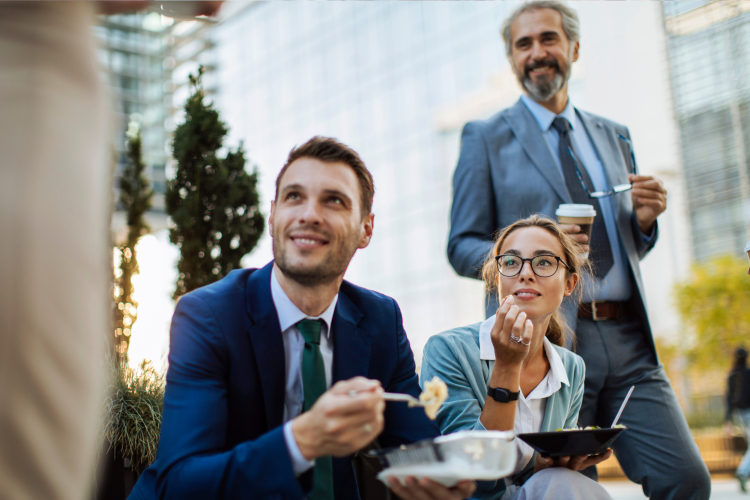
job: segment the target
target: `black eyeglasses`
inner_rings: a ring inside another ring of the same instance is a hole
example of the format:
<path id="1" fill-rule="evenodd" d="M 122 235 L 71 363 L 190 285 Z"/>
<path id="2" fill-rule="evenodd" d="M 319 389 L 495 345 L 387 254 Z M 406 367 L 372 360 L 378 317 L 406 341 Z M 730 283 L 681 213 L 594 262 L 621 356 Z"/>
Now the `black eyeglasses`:
<path id="1" fill-rule="evenodd" d="M 550 254 L 540 255 L 530 259 L 525 259 L 513 254 L 504 254 L 495 257 L 498 269 L 501 275 L 508 277 L 513 277 L 519 275 L 525 262 L 530 262 L 532 271 L 539 277 L 550 277 L 554 275 L 562 264 L 569 272 L 574 272 L 560 257 Z"/>
<path id="2" fill-rule="evenodd" d="M 633 185 L 629 183 L 616 185 L 610 191 L 590 191 L 583 178 L 579 167 L 579 163 L 575 155 L 570 147 L 568 147 L 568 152 L 573 160 L 577 175 L 588 197 L 597 199 L 607 197 L 633 189 Z M 635 158 L 631 141 L 625 137 L 618 133 L 617 134 L 618 138 L 625 142 L 627 144 L 631 158 L 631 173 L 635 175 L 637 174 Z"/>

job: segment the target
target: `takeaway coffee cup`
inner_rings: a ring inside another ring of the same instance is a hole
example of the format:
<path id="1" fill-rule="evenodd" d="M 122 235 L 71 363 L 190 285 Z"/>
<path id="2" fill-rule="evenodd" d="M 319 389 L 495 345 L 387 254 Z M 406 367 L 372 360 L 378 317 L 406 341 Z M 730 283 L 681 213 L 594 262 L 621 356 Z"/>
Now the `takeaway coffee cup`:
<path id="1" fill-rule="evenodd" d="M 558 219 L 558 223 L 563 224 L 574 224 L 580 226 L 581 233 L 585 233 L 588 237 L 588 244 L 590 247 L 594 219 L 596 215 L 596 211 L 592 205 L 584 204 L 561 204 L 556 211 Z M 589 256 L 589 252 L 585 252 L 580 255 L 586 260 Z"/>

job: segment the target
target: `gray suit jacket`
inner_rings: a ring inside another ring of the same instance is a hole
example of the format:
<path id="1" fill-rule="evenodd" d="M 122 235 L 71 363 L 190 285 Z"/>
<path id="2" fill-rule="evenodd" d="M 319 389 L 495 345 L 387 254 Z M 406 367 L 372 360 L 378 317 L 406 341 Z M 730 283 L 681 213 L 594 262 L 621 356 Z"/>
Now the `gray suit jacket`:
<path id="1" fill-rule="evenodd" d="M 448 248 L 448 260 L 459 275 L 479 279 L 479 271 L 492 246 L 493 234 L 519 219 L 538 213 L 556 220 L 555 211 L 559 204 L 572 202 L 563 178 L 543 135 L 528 108 L 520 101 L 485 121 L 470 122 L 463 128 L 460 155 L 453 179 L 453 201 Z M 644 292 L 639 262 L 653 247 L 658 237 L 658 227 L 648 245 L 642 237 L 636 219 L 630 194 L 626 193 L 613 197 L 618 231 L 628 255 L 635 297 L 633 301 L 650 343 L 653 347 L 644 301 Z M 629 131 L 626 127 L 603 118 L 578 110 L 579 117 L 583 123 L 606 173 L 609 186 L 627 179 L 628 167 L 625 162 L 626 155 L 616 136 L 617 132 L 629 138 Z M 487 305 L 487 316 L 494 314 L 497 307 L 497 299 L 489 298 Z M 574 321 L 572 312 L 568 310 L 570 322 Z"/>

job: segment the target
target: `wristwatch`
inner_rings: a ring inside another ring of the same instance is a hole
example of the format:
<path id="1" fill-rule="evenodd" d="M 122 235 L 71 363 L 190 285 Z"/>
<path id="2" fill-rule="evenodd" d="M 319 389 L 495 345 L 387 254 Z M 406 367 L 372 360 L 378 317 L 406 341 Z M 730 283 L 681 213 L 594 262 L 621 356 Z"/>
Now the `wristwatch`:
<path id="1" fill-rule="evenodd" d="M 518 400 L 519 392 L 511 392 L 510 390 L 502 388 L 494 388 L 488 387 L 487 395 L 491 397 L 496 401 L 502 403 L 506 403 Z"/>

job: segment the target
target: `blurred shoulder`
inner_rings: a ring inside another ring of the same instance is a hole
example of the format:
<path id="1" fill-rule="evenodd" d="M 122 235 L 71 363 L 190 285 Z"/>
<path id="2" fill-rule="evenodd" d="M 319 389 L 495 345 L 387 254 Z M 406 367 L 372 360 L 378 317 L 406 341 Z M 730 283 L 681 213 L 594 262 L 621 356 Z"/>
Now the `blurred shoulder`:
<path id="1" fill-rule="evenodd" d="M 433 356 L 440 356 L 445 355 L 450 352 L 456 355 L 464 355 L 472 359 L 479 359 L 479 331 L 481 322 L 459 327 L 436 334 L 430 337 L 427 342 L 424 351 L 426 357 Z"/>
<path id="2" fill-rule="evenodd" d="M 197 304 L 201 303 L 216 311 L 239 310 L 245 312 L 245 305 L 247 293 L 247 282 L 251 274 L 258 269 L 241 269 L 232 271 L 225 277 L 218 281 L 192 291 L 180 297 L 175 305 L 179 308 L 191 307 Z"/>
<path id="3" fill-rule="evenodd" d="M 246 288 L 247 281 L 250 275 L 258 269 L 239 269 L 232 271 L 226 276 L 220 280 L 192 291 L 182 297 L 183 298 L 190 296 L 200 298 L 207 301 L 210 301 L 240 292 L 244 293 Z"/>
<path id="4" fill-rule="evenodd" d="M 393 321 L 397 321 L 400 316 L 400 309 L 395 299 L 386 295 L 354 284 L 348 281 L 344 280 L 341 285 L 339 292 L 340 296 L 343 295 L 364 315 L 364 320 L 375 321 L 380 321 L 385 320 L 389 322 Z"/>
<path id="5" fill-rule="evenodd" d="M 466 123 L 464 127 L 464 134 L 469 133 L 475 133 L 484 136 L 494 135 L 507 129 L 509 129 L 506 120 L 510 116 L 512 108 L 507 108 L 483 120 L 476 120 Z"/>
<path id="6" fill-rule="evenodd" d="M 601 116 L 576 108 L 576 110 L 580 115 L 589 120 L 597 124 L 597 126 L 601 126 L 607 129 L 615 130 L 615 131 L 624 135 L 629 138 L 630 136 L 629 131 L 626 125 L 622 124 Z"/>

